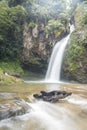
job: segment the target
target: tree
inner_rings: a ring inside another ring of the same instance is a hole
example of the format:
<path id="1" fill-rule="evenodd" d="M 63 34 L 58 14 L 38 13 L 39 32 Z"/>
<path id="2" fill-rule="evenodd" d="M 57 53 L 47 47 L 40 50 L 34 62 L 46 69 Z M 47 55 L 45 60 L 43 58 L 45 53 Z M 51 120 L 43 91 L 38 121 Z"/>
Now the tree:
<path id="1" fill-rule="evenodd" d="M 22 47 L 22 42 L 23 22 L 26 16 L 26 12 L 24 8 L 23 7 L 19 5 L 15 7 L 9 8 L 6 2 L 0 2 L 0 59 L 14 59 L 18 57 L 20 53 L 21 45 Z"/>

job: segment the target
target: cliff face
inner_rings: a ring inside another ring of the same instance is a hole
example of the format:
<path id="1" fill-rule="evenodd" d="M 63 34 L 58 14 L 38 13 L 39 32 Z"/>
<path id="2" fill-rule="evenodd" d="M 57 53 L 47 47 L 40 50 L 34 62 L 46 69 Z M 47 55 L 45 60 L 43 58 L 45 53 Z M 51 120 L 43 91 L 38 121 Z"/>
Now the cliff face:
<path id="1" fill-rule="evenodd" d="M 75 30 L 72 34 L 70 39 L 70 43 L 65 54 L 64 60 L 63 63 L 63 67 L 62 76 L 60 76 L 64 79 L 68 80 L 72 80 L 82 83 L 87 83 L 87 10 L 86 12 L 87 8 L 87 4 L 83 4 L 79 6 L 78 6 L 75 13 Z"/>
<path id="2" fill-rule="evenodd" d="M 43 70 L 44 67 L 45 69 L 47 62 L 48 58 L 51 53 L 51 52 L 53 45 L 53 40 L 47 41 L 45 37 L 44 26 L 43 22 L 41 25 L 37 24 L 35 26 L 32 30 L 29 28 L 27 23 L 25 23 L 24 28 L 24 37 L 23 48 L 23 52 L 22 59 L 24 66 L 28 67 L 29 68 L 33 71 L 38 71 L 39 68 L 41 70 L 39 71 Z"/>
<path id="3" fill-rule="evenodd" d="M 29 25 L 26 21 L 24 25 L 23 40 L 24 38 L 23 45 L 22 62 L 25 68 L 30 69 L 32 71 L 42 72 L 46 71 L 47 65 L 48 67 L 48 62 L 52 52 L 53 47 L 56 43 L 56 42 L 69 33 L 68 22 L 67 25 L 67 29 L 65 26 L 63 30 L 62 29 L 60 30 L 58 29 L 57 31 L 55 28 L 54 32 L 50 33 L 52 32 L 48 33 L 46 30 L 47 24 L 46 26 L 44 22 L 40 22 L 34 23 L 34 26 L 33 27 L 29 26 L 30 24 Z M 54 33 L 55 31 L 56 30 L 56 33 Z"/>

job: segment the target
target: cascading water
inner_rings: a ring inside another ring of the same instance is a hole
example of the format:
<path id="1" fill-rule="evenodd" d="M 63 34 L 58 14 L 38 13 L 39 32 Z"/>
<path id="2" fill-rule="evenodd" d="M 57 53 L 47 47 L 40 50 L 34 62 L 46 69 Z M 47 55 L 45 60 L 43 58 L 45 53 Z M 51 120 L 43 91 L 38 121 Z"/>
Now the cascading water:
<path id="1" fill-rule="evenodd" d="M 68 42 L 70 35 L 73 31 L 74 29 L 74 25 L 70 25 L 70 34 L 68 35 L 56 44 L 53 50 L 49 64 L 48 69 L 46 75 L 46 81 L 52 82 L 56 82 L 60 81 L 61 67 L 63 58 L 64 52 L 65 49 L 67 44 L 68 44 Z"/>

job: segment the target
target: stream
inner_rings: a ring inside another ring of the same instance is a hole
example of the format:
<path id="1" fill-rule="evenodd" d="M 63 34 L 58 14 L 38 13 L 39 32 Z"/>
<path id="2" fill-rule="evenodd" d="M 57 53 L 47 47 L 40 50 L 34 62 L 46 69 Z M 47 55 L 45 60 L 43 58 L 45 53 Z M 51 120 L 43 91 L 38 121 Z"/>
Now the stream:
<path id="1" fill-rule="evenodd" d="M 37 82 L 39 83 L 31 83 L 16 85 L 4 86 L 0 86 L 0 130 L 87 130 L 87 123 L 86 125 L 87 119 L 87 85 L 75 84 L 67 84 L 59 83 L 61 84 L 47 83 L 41 83 Z M 61 100 L 56 103 L 50 103 L 42 101 L 38 101 L 34 99 L 33 95 L 34 93 L 38 93 L 42 90 L 48 91 L 55 90 L 64 90 L 68 92 L 72 92 L 72 95 L 66 98 Z"/>

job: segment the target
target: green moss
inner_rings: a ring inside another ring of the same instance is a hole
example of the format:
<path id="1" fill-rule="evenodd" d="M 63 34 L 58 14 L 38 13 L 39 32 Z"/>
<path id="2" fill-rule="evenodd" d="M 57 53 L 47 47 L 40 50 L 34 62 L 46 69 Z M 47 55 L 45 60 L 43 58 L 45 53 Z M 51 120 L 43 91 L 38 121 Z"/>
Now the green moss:
<path id="1" fill-rule="evenodd" d="M 4 75 L 0 75 L 0 84 L 3 85 L 1 84 L 6 85 L 18 83 L 23 83 L 23 80 L 12 76 L 6 76 L 3 74 Z"/>
<path id="2" fill-rule="evenodd" d="M 0 67 L 0 75 L 3 74 L 3 71 Z"/>
<path id="3" fill-rule="evenodd" d="M 60 35 L 64 30 L 65 29 L 64 26 L 60 21 L 56 20 L 50 20 L 49 19 L 48 24 L 45 29 L 46 31 L 47 36 L 49 34 L 53 34 L 54 32 L 55 36 L 55 37 L 60 36 Z"/>
<path id="4" fill-rule="evenodd" d="M 22 74 L 23 72 L 23 70 L 20 65 L 19 62 L 13 61 L 9 62 L 0 62 L 0 68 L 4 71 L 2 72 L 6 72 L 10 74 L 16 74 L 17 73 Z"/>
<path id="5" fill-rule="evenodd" d="M 19 63 L 15 61 L 16 62 L 0 62 L 0 84 L 7 85 L 17 83 L 21 83 L 24 81 L 22 79 L 11 76 L 9 76 L 13 74 L 23 74 L 23 71 Z M 10 74 L 10 75 L 7 75 L 3 74 L 6 72 Z"/>
<path id="6" fill-rule="evenodd" d="M 50 34 L 46 33 L 46 37 L 48 40 L 49 35 Z"/>
<path id="7" fill-rule="evenodd" d="M 87 4 L 85 3 L 84 3 L 79 6 L 77 8 L 75 12 L 75 19 L 76 27 L 79 28 L 83 29 L 83 27 L 87 26 Z"/>
<path id="8" fill-rule="evenodd" d="M 82 39 L 78 38 L 78 36 L 75 31 L 71 36 L 70 47 L 69 45 L 68 54 L 71 62 L 73 60 L 77 60 L 77 58 L 78 58 L 82 55 L 84 51 L 84 47 L 82 45 L 82 41 L 81 43 Z"/>
<path id="9" fill-rule="evenodd" d="M 70 63 L 68 68 L 70 72 L 75 73 L 76 69 L 77 71 L 78 65 L 76 62 L 72 62 Z"/>
<path id="10" fill-rule="evenodd" d="M 58 31 L 59 30 L 54 30 L 54 33 L 56 38 L 60 36 L 61 36 L 62 32 Z"/>
<path id="11" fill-rule="evenodd" d="M 33 21 L 29 23 L 29 27 L 33 29 L 35 27 L 35 23 Z"/>
<path id="12" fill-rule="evenodd" d="M 68 65 L 68 70 L 71 72 L 75 72 L 77 70 L 78 66 L 78 62 L 83 55 L 84 53 L 84 47 L 82 43 L 82 39 L 78 38 L 77 32 L 75 31 L 71 36 L 70 43 L 67 53 L 67 55 L 65 59 L 65 63 L 66 61 Z"/>
<path id="13" fill-rule="evenodd" d="M 38 65 L 40 68 L 42 65 L 40 61 L 40 58 L 36 57 L 33 56 L 30 61 L 33 65 Z"/>

